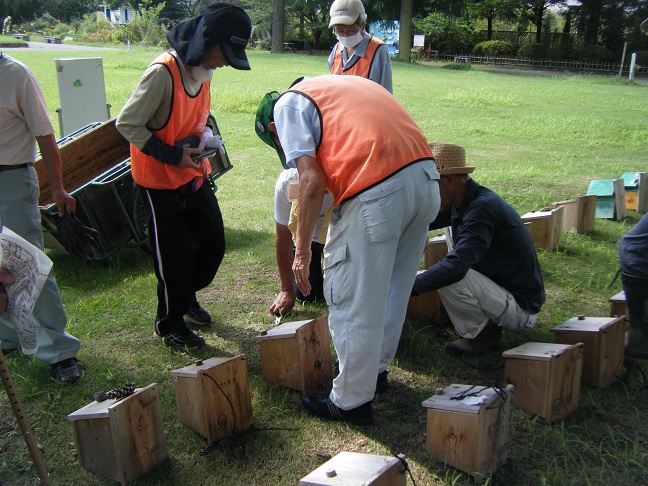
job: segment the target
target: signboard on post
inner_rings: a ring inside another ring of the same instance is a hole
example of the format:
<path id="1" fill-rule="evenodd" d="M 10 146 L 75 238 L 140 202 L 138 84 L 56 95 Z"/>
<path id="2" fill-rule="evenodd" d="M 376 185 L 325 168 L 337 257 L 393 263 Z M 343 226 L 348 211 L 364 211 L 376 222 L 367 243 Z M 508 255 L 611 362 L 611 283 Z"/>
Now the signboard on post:
<path id="1" fill-rule="evenodd" d="M 103 67 L 102 58 L 72 58 L 70 59 L 55 59 L 60 106 L 57 110 L 59 117 L 60 136 L 62 137 L 95 122 L 102 122 L 110 119 L 109 106 L 106 101 Z"/>

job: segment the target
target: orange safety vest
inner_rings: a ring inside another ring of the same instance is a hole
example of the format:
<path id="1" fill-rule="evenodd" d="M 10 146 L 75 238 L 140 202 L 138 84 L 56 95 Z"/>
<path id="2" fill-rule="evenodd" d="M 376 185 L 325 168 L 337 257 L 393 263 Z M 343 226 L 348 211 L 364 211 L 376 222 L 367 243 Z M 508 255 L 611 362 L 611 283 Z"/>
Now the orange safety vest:
<path id="1" fill-rule="evenodd" d="M 210 86 L 208 81 L 204 82 L 199 91 L 194 97 L 189 96 L 184 87 L 179 67 L 174 56 L 168 53 L 164 53 L 155 60 L 152 64 L 163 64 L 168 68 L 173 80 L 173 97 L 169 117 L 166 123 L 162 128 L 155 130 L 153 135 L 168 145 L 173 145 L 177 141 L 194 134 L 200 136 L 205 129 L 205 125 L 210 111 Z M 205 170 L 201 168 L 183 168 L 163 163 L 151 156 L 146 155 L 131 143 L 130 147 L 131 159 L 131 170 L 134 181 L 141 186 L 153 189 L 176 189 L 194 179 L 205 175 Z M 204 164 L 207 174 L 211 173 L 210 163 Z"/>
<path id="2" fill-rule="evenodd" d="M 357 61 L 351 66 L 345 69 L 343 68 L 342 55 L 342 50 L 344 47 L 339 41 L 336 47 L 336 51 L 331 69 L 330 74 L 354 75 L 369 78 L 371 67 L 378 47 L 384 44 L 382 41 L 374 37 L 371 37 L 364 56 L 357 58 Z"/>
<path id="3" fill-rule="evenodd" d="M 345 200 L 383 181 L 406 166 L 423 159 L 434 158 L 425 137 L 416 123 L 396 98 L 375 82 L 356 76 L 323 75 L 302 81 L 289 90 L 304 95 L 314 103 L 319 114 L 322 134 L 316 153 L 316 159 L 327 179 L 327 188 L 334 198 L 334 205 L 338 206 Z M 362 118 L 349 115 L 348 106 L 363 106 Z"/>

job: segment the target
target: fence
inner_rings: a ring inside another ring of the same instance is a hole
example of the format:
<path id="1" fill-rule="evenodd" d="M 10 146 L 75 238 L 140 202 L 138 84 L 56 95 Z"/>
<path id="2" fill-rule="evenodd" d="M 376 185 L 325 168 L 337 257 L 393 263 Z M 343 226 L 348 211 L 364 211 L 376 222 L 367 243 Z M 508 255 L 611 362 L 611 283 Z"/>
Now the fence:
<path id="1" fill-rule="evenodd" d="M 584 35 L 576 33 L 543 33 L 541 36 L 541 43 L 546 47 L 562 47 L 576 50 L 580 50 L 583 46 Z M 517 46 L 536 43 L 536 33 L 532 32 L 498 31 L 491 31 L 491 40 L 505 41 Z M 487 30 L 482 30 L 476 34 L 474 41 L 477 43 L 487 40 Z"/>
<path id="2" fill-rule="evenodd" d="M 419 58 L 428 61 L 433 60 L 453 62 L 468 62 L 476 64 L 504 65 L 508 66 L 538 69 L 542 69 L 591 72 L 605 74 L 619 74 L 620 64 L 616 63 L 547 59 L 530 59 L 511 57 L 480 56 L 469 54 L 441 54 L 428 48 L 419 54 Z M 626 75 L 629 73 L 629 57 L 627 57 L 622 73 Z M 636 70 L 636 74 L 643 74 L 648 72 L 648 68 L 643 67 Z"/>

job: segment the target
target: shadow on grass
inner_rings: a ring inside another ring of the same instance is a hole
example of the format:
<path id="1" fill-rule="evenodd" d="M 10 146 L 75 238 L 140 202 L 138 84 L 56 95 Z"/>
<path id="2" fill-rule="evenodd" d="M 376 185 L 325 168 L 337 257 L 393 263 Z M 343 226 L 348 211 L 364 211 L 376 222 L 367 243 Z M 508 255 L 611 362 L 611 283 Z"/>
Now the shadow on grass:
<path id="1" fill-rule="evenodd" d="M 226 227 L 225 231 L 226 243 L 226 251 L 232 251 L 232 252 L 243 249 L 266 245 L 273 241 L 274 243 L 275 233 L 264 231 L 248 230 L 234 229 Z"/>
<path id="2" fill-rule="evenodd" d="M 145 277 L 153 274 L 152 256 L 142 249 L 134 247 L 123 247 L 112 255 L 116 265 L 111 266 L 109 260 L 94 261 L 63 253 L 51 251 L 48 255 L 54 264 L 53 268 L 57 281 L 61 287 L 73 288 L 83 292 L 97 289 L 112 288 L 123 284 L 125 279 Z M 226 229 L 226 252 L 234 253 L 246 248 L 262 247 L 274 241 L 274 234 L 259 231 L 230 229 Z"/>

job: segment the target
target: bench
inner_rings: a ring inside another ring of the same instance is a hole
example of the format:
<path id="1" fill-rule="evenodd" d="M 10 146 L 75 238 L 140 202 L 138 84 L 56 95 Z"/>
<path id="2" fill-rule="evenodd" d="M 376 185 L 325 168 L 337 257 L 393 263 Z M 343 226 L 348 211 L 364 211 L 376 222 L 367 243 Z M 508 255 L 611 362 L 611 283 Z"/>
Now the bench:
<path id="1" fill-rule="evenodd" d="M 60 44 L 62 43 L 62 39 L 60 37 L 48 36 L 43 36 L 43 42 L 49 43 Z"/>
<path id="2" fill-rule="evenodd" d="M 457 63 L 461 63 L 459 62 L 465 63 L 469 63 L 470 61 L 470 56 L 454 56 L 454 62 Z"/>
<path id="3" fill-rule="evenodd" d="M 30 36 L 26 34 L 12 34 L 12 37 L 25 41 L 30 41 Z"/>

